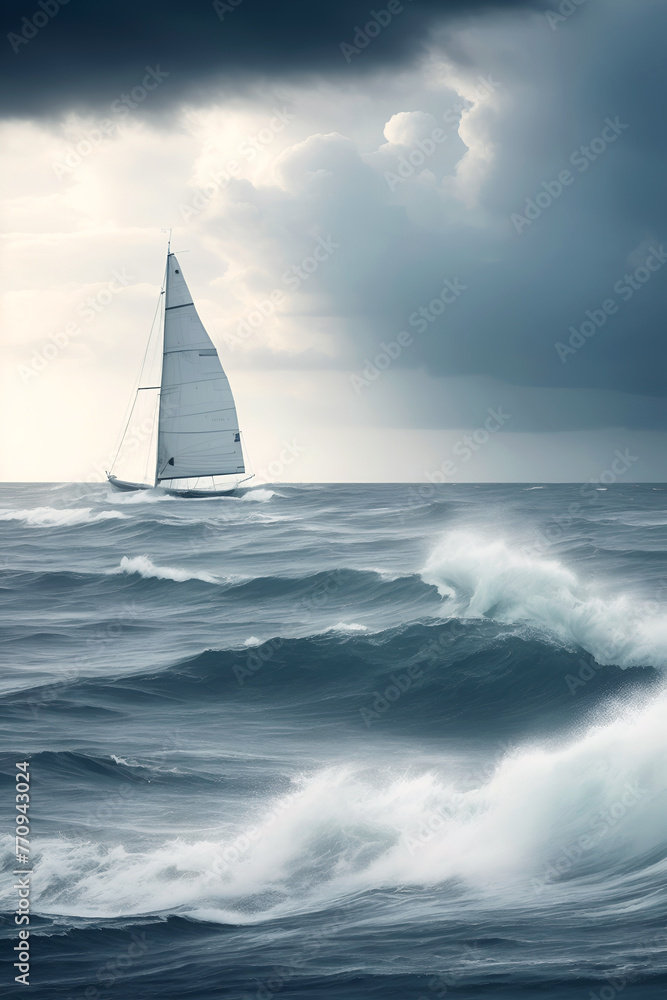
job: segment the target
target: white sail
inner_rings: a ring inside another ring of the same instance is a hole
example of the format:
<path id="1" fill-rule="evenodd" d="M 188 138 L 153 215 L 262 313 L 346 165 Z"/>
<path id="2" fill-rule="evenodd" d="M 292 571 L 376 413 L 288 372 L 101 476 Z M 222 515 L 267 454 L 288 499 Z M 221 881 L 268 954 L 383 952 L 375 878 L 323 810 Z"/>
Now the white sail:
<path id="1" fill-rule="evenodd" d="M 197 313 L 176 256 L 169 253 L 167 264 L 163 358 L 159 418 L 156 481 L 243 473 L 245 469 L 235 404 L 228 380 L 223 370 L 215 348 Z"/>

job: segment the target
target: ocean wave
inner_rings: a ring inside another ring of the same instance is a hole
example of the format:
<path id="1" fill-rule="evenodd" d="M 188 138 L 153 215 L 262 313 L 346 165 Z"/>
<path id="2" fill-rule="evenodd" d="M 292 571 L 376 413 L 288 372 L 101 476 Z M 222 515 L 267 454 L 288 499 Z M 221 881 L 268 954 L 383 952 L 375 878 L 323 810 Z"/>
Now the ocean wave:
<path id="1" fill-rule="evenodd" d="M 104 575 L 115 575 L 119 573 L 137 573 L 144 578 L 169 579 L 179 582 L 196 581 L 227 585 L 227 595 L 244 601 L 249 599 L 290 601 L 297 597 L 302 598 L 295 607 L 305 612 L 312 612 L 345 595 L 362 594 L 371 598 L 386 599 L 392 595 L 416 599 L 427 595 L 429 591 L 417 574 L 402 574 L 377 570 L 359 570 L 352 568 L 333 568 L 329 571 L 288 575 L 253 576 L 238 574 L 219 576 L 201 570 L 156 566 L 146 553 L 139 556 L 123 556 L 119 567 L 106 571 Z"/>
<path id="2" fill-rule="evenodd" d="M 51 751 L 45 750 L 32 755 L 33 766 L 40 769 L 41 773 L 48 774 L 53 781 L 67 780 L 80 784 L 87 781 L 96 783 L 110 781 L 116 783 L 134 779 L 132 768 L 145 767 L 148 771 L 152 767 L 135 763 L 113 754 L 86 753 L 82 751 L 56 750 Z"/>
<path id="3" fill-rule="evenodd" d="M 359 623 L 351 622 L 338 622 L 337 624 L 330 627 L 327 631 L 336 632 L 347 633 L 368 632 L 369 630 L 368 626 Z"/>
<path id="4" fill-rule="evenodd" d="M 457 883 L 467 911 L 481 893 L 483 908 L 515 906 L 517 887 L 521 884 L 524 909 L 584 902 L 588 911 L 626 905 L 626 887 L 666 851 L 667 799 L 663 774 L 667 755 L 667 695 L 664 691 L 647 703 L 630 707 L 559 747 L 522 746 L 504 757 L 497 765 L 477 774 L 466 772 L 462 762 L 444 757 L 417 767 L 410 758 L 333 764 L 302 775 L 287 794 L 270 795 L 241 812 L 223 815 L 203 836 L 111 844 L 42 835 L 37 846 L 34 911 L 41 914 L 104 918 L 142 914 L 174 913 L 224 922 L 253 922 L 289 913 L 309 911 L 372 890 Z M 643 901 L 644 911 L 663 905 L 655 892 Z M 8 855 L 14 847 L 7 837 Z"/>
<path id="5" fill-rule="evenodd" d="M 210 649 L 150 671 L 133 671 L 129 682 L 118 676 L 114 682 L 118 703 L 132 707 L 140 690 L 144 705 L 163 704 L 164 699 L 196 706 L 203 722 L 214 706 L 227 706 L 232 712 L 262 711 L 267 739 L 286 726 L 298 731 L 317 720 L 318 729 L 354 735 L 376 733 L 403 739 L 419 734 L 423 738 L 460 737 L 483 744 L 573 730 L 610 697 L 629 698 L 641 690 L 651 692 L 659 682 L 660 674 L 653 669 L 591 666 L 592 660 L 524 624 L 510 626 L 489 620 L 481 622 L 450 620 L 438 623 L 405 625 L 383 630 L 365 631 L 330 628 L 308 637 L 265 636 L 249 645 L 242 638 L 225 649 Z M 97 704 L 101 695 L 96 680 L 71 693 L 76 702 Z"/>
<path id="6" fill-rule="evenodd" d="M 93 523 L 108 520 L 125 519 L 129 516 L 119 511 L 102 511 L 94 514 L 91 508 L 55 508 L 46 506 L 23 510 L 12 510 L 6 509 L 0 510 L 0 520 L 20 520 L 27 524 L 43 527 L 65 527 Z"/>
<path id="7" fill-rule="evenodd" d="M 122 573 L 129 574 L 137 574 L 146 579 L 170 580 L 176 582 L 199 581 L 212 584 L 217 584 L 221 582 L 218 578 L 204 571 L 190 570 L 181 568 L 156 566 L 147 555 L 132 557 L 122 556 L 118 569 L 107 571 L 111 575 Z"/>
<path id="8" fill-rule="evenodd" d="M 626 511 L 622 513 L 614 514 L 607 514 L 600 517 L 591 519 L 603 524 L 607 523 L 615 525 L 620 524 L 633 528 L 659 528 L 667 525 L 667 512 L 663 511 Z"/>
<path id="9" fill-rule="evenodd" d="M 113 502 L 127 506 L 148 505 L 168 501 L 177 501 L 179 498 L 171 496 L 159 487 L 145 490 L 138 490 L 134 492 L 119 492 L 110 487 L 107 491 L 106 497 Z"/>
<path id="10" fill-rule="evenodd" d="M 72 797 L 73 808 L 82 807 L 81 825 L 94 827 L 99 817 L 99 799 L 109 794 L 115 797 L 119 788 L 121 799 L 130 787 L 135 791 L 150 783 L 171 789 L 176 787 L 218 784 L 218 777 L 206 768 L 199 768 L 194 772 L 186 760 L 184 767 L 175 766 L 169 758 L 170 753 L 178 752 L 177 742 L 173 737 L 165 736 L 165 749 L 142 758 L 126 757 L 113 753 L 53 750 L 43 750 L 32 755 L 31 762 L 45 778 L 60 787 L 63 782 L 70 782 L 77 792 Z M 79 797 L 85 788 L 83 798 Z M 90 796 L 90 809 L 87 801 Z"/>
<path id="11" fill-rule="evenodd" d="M 313 572 L 306 571 L 262 576 L 231 574 L 210 581 L 226 585 L 226 597 L 243 603 L 250 602 L 259 603 L 276 602 L 282 605 L 288 604 L 297 616 L 309 616 L 329 607 L 337 609 L 335 613 L 341 614 L 341 603 L 354 601 L 357 611 L 371 609 L 380 602 L 386 604 L 389 600 L 400 603 L 407 618 L 416 612 L 420 617 L 437 603 L 435 591 L 425 584 L 418 574 L 384 573 L 380 571 L 339 567 Z"/>
<path id="12" fill-rule="evenodd" d="M 488 617 L 507 622 L 529 621 L 588 651 L 600 664 L 615 664 L 621 666 L 667 666 L 667 616 L 658 614 L 648 601 L 643 605 L 624 595 L 613 598 L 599 597 L 592 586 L 579 580 L 575 573 L 556 560 L 523 553 L 503 540 L 486 540 L 471 533 L 456 531 L 445 537 L 429 559 L 421 575 L 424 582 L 436 586 L 441 596 L 447 598 L 447 608 L 458 617 Z"/>
<path id="13" fill-rule="evenodd" d="M 282 495 L 270 489 L 260 488 L 255 488 L 243 493 L 243 495 L 239 498 L 244 501 L 267 502 L 276 496 L 280 496 Z"/>

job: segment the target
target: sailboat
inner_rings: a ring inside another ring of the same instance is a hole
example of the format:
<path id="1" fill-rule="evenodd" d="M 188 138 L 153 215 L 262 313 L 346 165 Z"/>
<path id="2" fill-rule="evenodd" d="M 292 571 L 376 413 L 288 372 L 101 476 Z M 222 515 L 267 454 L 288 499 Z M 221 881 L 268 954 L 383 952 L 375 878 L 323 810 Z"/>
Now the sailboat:
<path id="1" fill-rule="evenodd" d="M 199 317 L 176 255 L 170 250 L 171 240 L 168 245 L 164 285 L 161 295 L 164 299 L 162 319 L 162 364 L 160 386 L 138 386 L 111 470 L 106 475 L 113 488 L 123 491 L 147 490 L 160 486 L 173 496 L 202 498 L 228 495 L 253 475 L 239 479 L 246 471 L 235 403 L 229 383 L 215 347 Z M 159 401 L 157 407 L 157 451 L 152 482 L 131 482 L 120 479 L 113 473 L 139 392 L 159 388 Z"/>

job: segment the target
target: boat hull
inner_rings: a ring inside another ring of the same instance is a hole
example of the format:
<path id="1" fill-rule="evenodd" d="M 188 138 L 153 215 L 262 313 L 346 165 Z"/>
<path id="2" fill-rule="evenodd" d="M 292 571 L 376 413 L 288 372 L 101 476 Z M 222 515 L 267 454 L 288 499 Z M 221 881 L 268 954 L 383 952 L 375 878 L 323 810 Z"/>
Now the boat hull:
<path id="1" fill-rule="evenodd" d="M 152 486 L 145 484 L 138 484 L 119 480 L 114 476 L 108 475 L 107 478 L 111 486 L 120 491 L 125 492 L 129 492 L 141 490 L 147 490 L 153 488 Z"/>
<path id="2" fill-rule="evenodd" d="M 226 496 L 237 495 L 238 490 L 234 487 L 224 490 L 172 489 L 160 485 L 159 488 L 169 495 L 181 498 L 212 498 Z M 119 480 L 114 476 L 107 476 L 108 480 L 111 486 L 120 491 L 125 492 L 129 492 L 155 489 L 153 485 L 135 483 Z"/>
<path id="3" fill-rule="evenodd" d="M 160 486 L 169 495 L 184 498 L 202 498 L 217 497 L 237 495 L 238 492 L 234 487 L 227 490 L 178 490 L 167 488 Z"/>

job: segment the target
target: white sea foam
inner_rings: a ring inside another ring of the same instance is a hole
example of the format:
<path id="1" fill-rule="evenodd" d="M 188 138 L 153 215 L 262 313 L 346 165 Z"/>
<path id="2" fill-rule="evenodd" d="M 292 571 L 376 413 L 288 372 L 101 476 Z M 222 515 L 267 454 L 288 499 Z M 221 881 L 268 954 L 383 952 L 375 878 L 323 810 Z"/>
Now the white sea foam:
<path id="1" fill-rule="evenodd" d="M 129 506 L 136 505 L 152 504 L 165 501 L 172 501 L 178 499 L 163 491 L 158 487 L 150 489 L 124 492 L 120 493 L 111 487 L 109 493 L 113 498 L 113 502 Z"/>
<path id="2" fill-rule="evenodd" d="M 269 489 L 258 488 L 251 490 L 244 493 L 240 499 L 244 501 L 268 502 L 272 497 L 279 495 L 276 492 Z"/>
<path id="3" fill-rule="evenodd" d="M 54 508 L 46 506 L 23 510 L 16 510 L 6 509 L 0 510 L 0 520 L 21 520 L 28 524 L 36 526 L 69 526 L 85 524 L 108 520 L 125 519 L 129 516 L 119 511 L 102 511 L 94 514 L 91 507 L 81 508 Z"/>
<path id="4" fill-rule="evenodd" d="M 340 622 L 330 627 L 329 631 L 334 631 L 346 633 L 364 632 L 369 631 L 368 627 L 362 624 L 351 622 L 350 623 L 344 622 Z"/>
<path id="5" fill-rule="evenodd" d="M 446 609 L 458 617 L 486 617 L 513 623 L 525 621 L 548 630 L 557 636 L 588 651 L 600 664 L 614 664 L 625 667 L 647 665 L 667 667 L 667 615 L 657 613 L 657 602 L 639 603 L 624 595 L 608 598 L 599 596 L 592 586 L 580 581 L 575 574 L 556 560 L 523 554 L 503 540 L 487 541 L 469 533 L 457 531 L 446 536 L 428 561 L 421 575 L 425 582 L 436 586 L 441 596 L 448 598 Z"/>
<path id="6" fill-rule="evenodd" d="M 216 584 L 220 582 L 216 577 L 206 572 L 180 568 L 156 566 L 147 555 L 132 557 L 123 556 L 118 569 L 107 571 L 112 574 L 123 573 L 131 574 L 136 573 L 145 578 L 152 578 L 182 582 L 190 580 L 197 580 L 208 583 Z"/>
<path id="7" fill-rule="evenodd" d="M 610 520 L 631 527 L 662 527 L 667 525 L 667 511 L 642 511 L 640 512 L 628 511 L 621 514 L 598 518 L 599 521 Z"/>
<path id="8" fill-rule="evenodd" d="M 220 823 L 201 837 L 170 838 L 155 846 L 153 838 L 109 846 L 90 828 L 81 839 L 40 837 L 33 906 L 38 913 L 109 917 L 128 914 L 178 912 L 238 923 L 265 919 L 268 914 L 302 911 L 380 887 L 441 884 L 453 880 L 468 891 L 470 900 L 483 896 L 483 907 L 560 903 L 577 896 L 591 908 L 597 899 L 606 906 L 612 882 L 623 896 L 622 881 L 665 847 L 667 820 L 664 770 L 667 759 L 667 692 L 663 691 L 647 703 L 630 708 L 558 748 L 523 747 L 510 754 L 482 779 L 465 778 L 458 761 L 443 759 L 420 770 L 408 759 L 370 766 L 356 762 L 322 769 L 299 780 L 292 792 L 256 803 L 244 818 L 221 807 Z M 126 831 L 137 803 L 118 803 L 120 830 Z M 14 843 L 6 836 L 5 850 L 10 858 Z M 647 909 L 656 902 L 647 898 L 642 905 Z"/>

